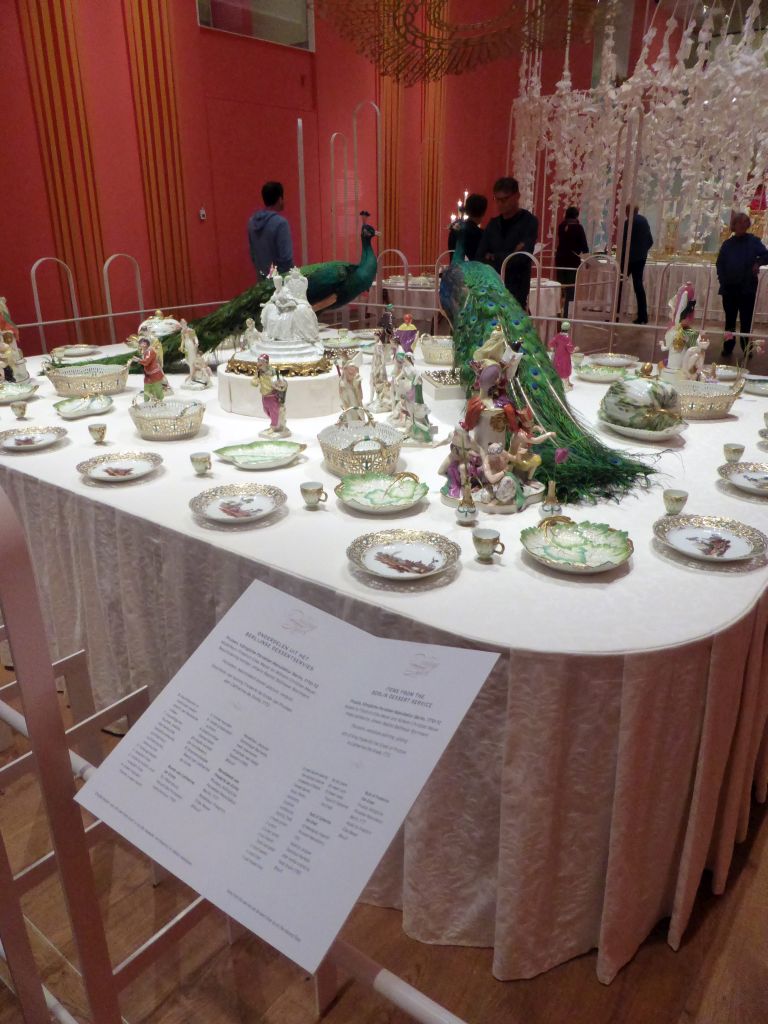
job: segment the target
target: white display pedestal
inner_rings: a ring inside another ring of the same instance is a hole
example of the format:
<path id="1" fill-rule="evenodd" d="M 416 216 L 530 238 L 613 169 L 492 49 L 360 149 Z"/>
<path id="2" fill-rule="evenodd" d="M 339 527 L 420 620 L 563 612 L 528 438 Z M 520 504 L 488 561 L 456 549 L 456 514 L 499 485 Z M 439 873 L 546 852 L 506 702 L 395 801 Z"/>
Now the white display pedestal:
<path id="1" fill-rule="evenodd" d="M 338 374 L 335 370 L 312 377 L 286 377 L 288 384 L 286 399 L 286 419 L 289 427 L 291 420 L 334 415 L 341 409 L 338 384 Z M 233 373 L 220 367 L 217 373 L 219 405 L 227 412 L 267 419 L 262 407 L 260 391 L 252 384 L 254 377 Z"/>

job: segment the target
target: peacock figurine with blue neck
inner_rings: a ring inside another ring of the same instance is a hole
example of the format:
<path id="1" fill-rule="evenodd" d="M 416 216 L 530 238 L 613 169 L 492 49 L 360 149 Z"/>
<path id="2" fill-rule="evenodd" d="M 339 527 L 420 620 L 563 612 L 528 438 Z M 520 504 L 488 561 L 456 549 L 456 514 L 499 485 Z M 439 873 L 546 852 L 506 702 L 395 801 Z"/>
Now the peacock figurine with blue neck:
<path id="1" fill-rule="evenodd" d="M 555 479 L 559 499 L 568 502 L 622 497 L 639 483 L 645 483 L 654 469 L 637 459 L 627 457 L 599 441 L 569 407 L 562 384 L 532 322 L 505 286 L 499 274 L 489 265 L 464 259 L 462 234 L 459 230 L 453 259 L 442 275 L 440 285 L 441 305 L 452 327 L 454 342 L 454 365 L 468 389 L 475 376 L 470 364 L 475 350 L 485 343 L 496 325 L 501 327 L 509 343 L 523 353 L 509 397 L 517 407 L 530 409 L 535 421 L 547 431 L 554 431 L 556 440 L 537 449 L 542 459 L 540 474 L 543 480 Z"/>
<path id="2" fill-rule="evenodd" d="M 377 258 L 371 242 L 378 232 L 367 222 L 369 212 L 360 211 L 363 222 L 361 230 L 361 256 L 358 264 L 335 260 L 306 265 L 298 269 L 308 280 L 307 299 L 316 311 L 339 308 L 351 302 L 370 287 L 377 273 Z M 249 317 L 253 318 L 257 326 L 261 327 L 260 312 L 275 290 L 271 279 L 263 279 L 207 316 L 189 322 L 195 331 L 201 352 L 212 352 L 228 337 L 241 334 Z M 180 333 L 176 332 L 162 337 L 163 354 L 166 366 L 183 358 Z M 126 363 L 133 353 L 98 359 L 100 363 Z"/>

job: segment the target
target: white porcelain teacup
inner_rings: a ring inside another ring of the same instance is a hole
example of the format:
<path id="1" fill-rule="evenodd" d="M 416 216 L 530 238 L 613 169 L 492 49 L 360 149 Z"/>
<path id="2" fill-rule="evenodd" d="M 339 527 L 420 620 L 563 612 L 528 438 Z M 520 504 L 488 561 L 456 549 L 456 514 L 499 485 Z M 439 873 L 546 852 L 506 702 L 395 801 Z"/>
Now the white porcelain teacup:
<path id="1" fill-rule="evenodd" d="M 303 483 L 300 486 L 301 495 L 308 510 L 316 510 L 321 502 L 327 501 L 327 494 L 323 487 L 323 483 L 312 481 Z"/>
<path id="2" fill-rule="evenodd" d="M 201 476 L 210 471 L 212 463 L 211 456 L 208 452 L 196 452 L 190 454 L 190 460 L 196 474 Z"/>
<path id="3" fill-rule="evenodd" d="M 492 529 L 478 527 L 473 529 L 472 538 L 479 560 L 484 561 L 491 561 L 494 554 L 503 554 L 505 550 L 505 545 L 500 540 L 500 535 L 498 531 Z"/>
<path id="4" fill-rule="evenodd" d="M 585 353 L 575 349 L 572 355 L 571 359 L 573 367 L 577 367 L 581 366 L 584 361 L 585 357 Z"/>
<path id="5" fill-rule="evenodd" d="M 107 428 L 107 425 L 102 423 L 88 424 L 88 430 L 95 443 L 100 444 L 104 442 Z"/>
<path id="6" fill-rule="evenodd" d="M 9 404 L 12 411 L 17 419 L 22 419 L 26 416 L 27 402 L 25 401 L 15 401 Z"/>
<path id="7" fill-rule="evenodd" d="M 688 497 L 688 492 L 679 489 L 669 488 L 664 490 L 663 497 L 665 508 L 669 515 L 676 515 L 680 513 L 686 504 Z"/>
<path id="8" fill-rule="evenodd" d="M 723 445 L 724 457 L 728 463 L 738 463 L 741 459 L 745 450 L 745 446 L 741 444 L 727 443 Z"/>

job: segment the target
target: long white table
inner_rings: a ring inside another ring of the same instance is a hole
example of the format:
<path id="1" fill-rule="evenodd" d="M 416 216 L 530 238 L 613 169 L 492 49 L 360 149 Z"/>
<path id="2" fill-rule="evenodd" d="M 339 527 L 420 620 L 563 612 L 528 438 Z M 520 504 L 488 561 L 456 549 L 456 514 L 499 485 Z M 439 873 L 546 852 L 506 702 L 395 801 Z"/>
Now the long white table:
<path id="1" fill-rule="evenodd" d="M 194 476 L 188 454 L 255 437 L 264 421 L 222 413 L 214 389 L 202 395 L 207 412 L 201 433 L 189 442 L 141 442 L 126 412 L 141 379 L 133 377 L 108 416 L 107 448 L 93 446 L 85 419 L 69 424 L 67 442 L 45 452 L 0 456 L 0 480 L 26 522 L 57 654 L 86 645 L 99 703 L 144 682 L 157 693 L 252 579 L 259 578 L 377 634 L 498 650 L 502 656 L 369 887 L 367 899 L 403 909 L 405 930 L 425 942 L 495 946 L 494 973 L 501 979 L 528 977 L 597 946 L 599 979 L 609 982 L 661 917 L 670 916 L 669 943 L 679 945 L 704 867 L 712 867 L 715 890 L 724 889 L 734 843 L 745 836 L 752 783 L 763 801 L 768 787 L 767 568 L 735 573 L 687 563 L 657 546 L 650 525 L 663 511 L 659 486 L 595 508 L 567 508 L 565 512 L 628 530 L 636 548 L 630 566 L 583 580 L 555 574 L 529 561 L 519 542 L 520 529 L 537 521 L 538 509 L 494 519 L 508 550 L 490 567 L 476 562 L 469 532 L 439 500 L 441 449 L 403 449 L 402 466 L 417 472 L 432 487 L 426 509 L 379 520 L 349 512 L 337 503 L 315 436 L 329 420 L 293 422 L 294 437 L 309 444 L 304 461 L 289 468 L 250 475 L 218 461 L 207 480 Z M 683 486 L 691 495 L 687 511 L 727 515 L 766 528 L 768 502 L 738 496 L 717 484 L 722 442 L 743 441 L 754 460 L 766 399 L 744 395 L 734 406 L 739 418 L 691 424 L 681 443 L 659 457 L 657 484 Z M 461 544 L 462 559 L 454 572 L 414 583 L 392 583 L 360 573 L 345 559 L 346 546 L 359 534 L 391 525 L 439 530 Z M 257 480 L 278 485 L 289 495 L 283 514 L 248 528 L 204 526 L 193 519 L 187 501 L 208 487 Z M 165 460 L 161 471 L 141 483 L 99 486 L 86 483 L 74 470 L 78 462 L 101 451 L 156 450 Z M 298 484 L 307 479 L 323 480 L 330 500 L 319 513 L 303 509 Z M 32 424 L 59 423 L 47 380 L 29 409 Z M 593 422 L 603 386 L 577 382 L 571 401 Z M 441 402 L 432 418 L 448 427 L 457 409 Z M 0 429 L 15 424 L 9 408 L 1 407 Z M 644 448 L 612 436 L 609 442 L 622 450 Z"/>

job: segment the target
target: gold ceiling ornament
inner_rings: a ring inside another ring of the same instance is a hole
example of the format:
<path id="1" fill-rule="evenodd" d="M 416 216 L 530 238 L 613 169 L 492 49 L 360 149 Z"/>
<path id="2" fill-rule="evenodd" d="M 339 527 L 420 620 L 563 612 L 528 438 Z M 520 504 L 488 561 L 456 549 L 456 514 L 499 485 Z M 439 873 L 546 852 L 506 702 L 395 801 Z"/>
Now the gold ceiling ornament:
<path id="1" fill-rule="evenodd" d="M 460 75 L 495 60 L 512 57 L 527 49 L 564 46 L 569 32 L 589 36 L 602 6 L 595 0 L 512 0 L 487 18 L 473 21 L 460 20 L 461 13 L 453 14 L 451 8 L 458 11 L 463 5 L 450 0 L 313 0 L 317 13 L 328 21 L 366 57 L 376 65 L 380 73 L 408 86 L 421 82 L 438 80 L 447 75 Z"/>

